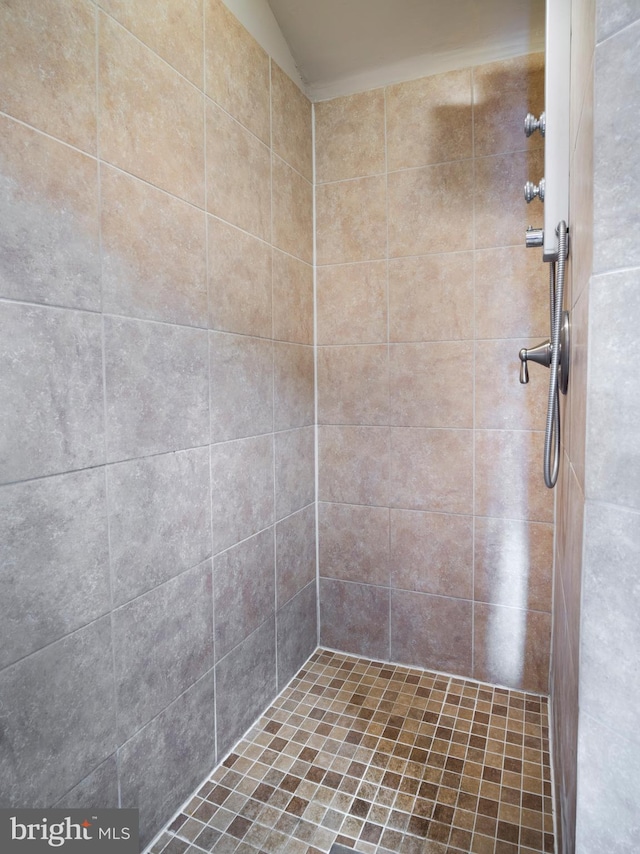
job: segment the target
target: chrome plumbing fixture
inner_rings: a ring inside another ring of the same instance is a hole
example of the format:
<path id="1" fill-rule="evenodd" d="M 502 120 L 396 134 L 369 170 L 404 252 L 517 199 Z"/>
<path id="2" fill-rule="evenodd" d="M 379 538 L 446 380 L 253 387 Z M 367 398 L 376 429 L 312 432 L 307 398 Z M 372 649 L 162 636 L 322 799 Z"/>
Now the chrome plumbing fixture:
<path id="1" fill-rule="evenodd" d="M 531 248 L 542 247 L 544 240 L 544 233 L 542 228 L 535 228 L 532 226 L 528 226 L 526 233 L 526 247 Z"/>
<path id="2" fill-rule="evenodd" d="M 528 362 L 533 361 L 550 368 L 550 379 L 544 449 L 544 475 L 545 483 L 548 488 L 553 488 L 557 482 L 560 456 L 560 421 L 559 392 L 567 393 L 570 362 L 570 326 L 569 313 L 563 310 L 564 289 L 566 262 L 568 251 L 568 233 L 566 223 L 561 221 L 556 230 L 558 237 L 558 255 L 557 262 L 551 262 L 549 281 L 551 337 L 532 349 L 522 348 L 518 354 L 521 362 L 520 373 L 520 382 L 524 384 L 529 383 Z"/>
<path id="3" fill-rule="evenodd" d="M 545 196 L 545 179 L 541 178 L 538 185 L 532 184 L 534 183 L 528 180 L 524 186 L 524 196 L 527 203 L 530 203 L 537 196 L 543 203 Z"/>
<path id="4" fill-rule="evenodd" d="M 537 129 L 544 138 L 546 130 L 546 117 L 544 111 L 537 120 L 531 112 L 527 114 L 524 121 L 524 126 L 525 136 L 530 137 Z"/>

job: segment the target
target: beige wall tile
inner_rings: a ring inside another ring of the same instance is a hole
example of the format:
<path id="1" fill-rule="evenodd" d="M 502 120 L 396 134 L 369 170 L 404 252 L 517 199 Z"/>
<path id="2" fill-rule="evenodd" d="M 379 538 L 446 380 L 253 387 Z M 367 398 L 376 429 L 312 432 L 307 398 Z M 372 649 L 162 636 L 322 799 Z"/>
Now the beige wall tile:
<path id="1" fill-rule="evenodd" d="M 103 266 L 103 309 L 111 313 L 204 327 L 208 325 L 206 262 L 205 213 L 147 184 L 107 166 L 101 168 L 101 211 Z"/>
<path id="2" fill-rule="evenodd" d="M 468 599 L 473 599 L 473 517 L 391 509 L 391 532 L 390 539 L 391 585 L 396 588 Z"/>
<path id="3" fill-rule="evenodd" d="M 390 257 L 465 250 L 473 248 L 473 206 L 470 202 L 473 194 L 473 161 L 466 160 L 398 172 L 390 173 L 388 186 L 389 244 Z"/>
<path id="4" fill-rule="evenodd" d="M 275 249 L 273 255 L 273 334 L 276 339 L 305 344 L 313 344 L 313 269 L 310 265 Z"/>
<path id="5" fill-rule="evenodd" d="M 272 150 L 299 172 L 309 181 L 313 181 L 312 160 L 312 112 L 311 103 L 307 97 L 276 63 L 271 61 Z"/>
<path id="6" fill-rule="evenodd" d="M 399 426 L 422 427 L 473 427 L 473 341 L 401 344 L 390 346 L 390 424 Z"/>
<path id="7" fill-rule="evenodd" d="M 545 487 L 543 476 L 543 456 L 544 434 L 540 432 L 496 430 L 475 430 L 475 511 L 476 515 L 549 522 L 553 520 L 553 492 Z"/>
<path id="8" fill-rule="evenodd" d="M 390 615 L 391 627 L 391 660 L 414 665 L 421 661 L 420 666 L 470 677 L 472 666 L 472 602 L 468 601 L 399 590 L 392 590 Z"/>
<path id="9" fill-rule="evenodd" d="M 565 433 L 573 467 L 579 483 L 584 492 L 587 390 L 588 330 L 589 292 L 586 288 L 573 309 L 570 378 L 567 398 L 569 418 L 565 422 Z"/>
<path id="10" fill-rule="evenodd" d="M 15 0 L 0 5 L 0 31 L 2 35 L 2 49 L 0 53 L 0 110 L 90 153 L 96 153 L 95 55 L 96 33 L 96 13 L 93 5 L 85 0 L 52 0 L 42 3 L 34 3 L 30 0 Z"/>
<path id="11" fill-rule="evenodd" d="M 387 129 L 388 167 L 390 171 L 411 167 L 423 166 L 446 161 L 471 158 L 472 151 L 471 70 L 467 69 L 427 77 L 387 87 Z"/>
<path id="12" fill-rule="evenodd" d="M 276 430 L 281 430 L 312 425 L 314 421 L 314 357 L 313 348 L 309 346 L 277 342 L 274 346 L 274 425 Z"/>
<path id="13" fill-rule="evenodd" d="M 387 345 L 359 345 L 351 346 L 321 347 L 318 351 L 318 422 L 324 424 L 342 424 L 385 425 L 389 423 L 389 370 Z"/>
<path id="14" fill-rule="evenodd" d="M 319 500 L 330 502 L 387 506 L 389 499 L 389 428 L 361 426 L 322 426 L 318 428 L 319 480 Z"/>
<path id="15" fill-rule="evenodd" d="M 487 250 L 478 250 L 475 255 L 476 311 L 476 334 L 478 338 L 549 337 L 549 267 L 541 263 L 540 253 L 525 247 L 523 238 L 522 246 L 512 246 Z"/>
<path id="16" fill-rule="evenodd" d="M 267 244 L 210 216 L 208 222 L 208 262 L 209 314 L 210 326 L 215 329 L 270 338 L 272 331 L 272 286 L 271 249 Z"/>
<path id="17" fill-rule="evenodd" d="M 398 342 L 470 339 L 474 337 L 473 258 L 472 253 L 457 253 L 391 260 L 389 264 L 389 315 L 390 341 Z"/>
<path id="18" fill-rule="evenodd" d="M 273 344 L 270 340 L 211 331 L 209 335 L 211 423 L 211 441 L 215 443 L 268 433 L 273 430 L 274 397 L 273 392 Z"/>
<path id="19" fill-rule="evenodd" d="M 275 481 L 276 519 L 280 520 L 313 502 L 315 493 L 315 469 L 314 428 L 310 426 L 277 433 L 274 435 L 275 457 Z"/>
<path id="20" fill-rule="evenodd" d="M 544 53 L 536 53 L 483 65 L 473 69 L 474 109 L 474 144 L 476 157 L 520 150 L 544 147 L 544 140 L 538 131 L 527 139 L 524 133 L 524 118 L 529 111 L 537 117 L 544 111 Z"/>
<path id="21" fill-rule="evenodd" d="M 391 505 L 398 508 L 470 514 L 473 507 L 472 469 L 473 465 L 472 432 L 464 430 L 424 429 L 400 427 L 391 429 L 390 472 L 390 491 Z"/>
<path id="22" fill-rule="evenodd" d="M 203 179 L 204 169 L 202 95 L 140 42 L 106 16 L 100 14 L 99 45 L 100 84 L 99 88 L 100 154 L 107 161 L 200 207 L 204 204 Z"/>
<path id="23" fill-rule="evenodd" d="M 269 149 L 241 125 L 213 103 L 208 102 L 206 107 L 207 211 L 265 240 L 269 240 L 271 236 L 271 163 Z"/>
<path id="24" fill-rule="evenodd" d="M 318 182 L 336 181 L 379 174 L 385 171 L 385 98 L 383 89 L 377 89 L 315 104 L 316 178 Z"/>
<path id="25" fill-rule="evenodd" d="M 530 348 L 542 342 L 535 339 L 504 339 L 476 341 L 475 363 L 476 427 L 484 428 L 524 430 L 545 430 L 549 376 L 549 371 L 534 363 L 529 365 L 530 384 L 522 385 L 519 381 L 520 364 L 519 351 L 522 347 Z"/>
<path id="26" fill-rule="evenodd" d="M 537 184 L 544 175 L 544 158 L 542 149 L 475 159 L 475 197 L 482 201 L 475 218 L 475 239 L 477 248 L 495 247 L 524 244 L 527 225 L 542 227 L 543 222 L 542 203 L 536 198 L 527 206 L 523 193 L 524 184 L 529 180 Z"/>
<path id="27" fill-rule="evenodd" d="M 320 583 L 320 605 L 321 643 L 331 648 L 348 650 L 357 654 L 385 660 L 389 660 L 389 590 L 384 588 L 323 578 Z"/>
<path id="28" fill-rule="evenodd" d="M 98 187 L 98 168 L 95 160 L 5 117 L 0 117 L 0 178 L 3 190 L 0 201 L 0 294 L 8 298 L 93 310 L 100 309 L 100 265 Z"/>
<path id="29" fill-rule="evenodd" d="M 317 344 L 352 344 L 385 342 L 387 338 L 387 262 L 366 262 L 318 268 L 316 273 L 317 281 Z"/>
<path id="30" fill-rule="evenodd" d="M 549 614 L 499 606 L 476 603 L 474 607 L 474 678 L 484 681 L 529 691 L 548 693 L 549 657 L 551 620 Z"/>
<path id="31" fill-rule="evenodd" d="M 220 0 L 205 0 L 205 93 L 268 145 L 270 140 L 270 93 L 269 56 Z"/>
<path id="32" fill-rule="evenodd" d="M 309 263 L 313 262 L 313 187 L 309 182 L 278 157 L 273 156 L 273 242 L 276 247 Z"/>
<path id="33" fill-rule="evenodd" d="M 166 0 L 162 3 L 151 3 L 147 0 L 99 0 L 99 5 L 148 46 L 186 77 L 199 88 L 203 88 L 203 0 Z"/>
<path id="34" fill-rule="evenodd" d="M 478 517 L 475 521 L 474 554 L 474 597 L 476 601 L 549 612 L 551 608 L 551 583 L 553 559 L 553 524 L 548 524 Z"/>
<path id="35" fill-rule="evenodd" d="M 389 586 L 389 509 L 381 507 L 370 507 L 320 502 L 318 509 L 320 575 L 350 581 L 358 581 L 369 584 Z"/>
<path id="36" fill-rule="evenodd" d="M 380 259 L 386 257 L 386 181 L 383 175 L 323 185 L 316 186 L 316 220 L 317 264 L 329 264 Z"/>

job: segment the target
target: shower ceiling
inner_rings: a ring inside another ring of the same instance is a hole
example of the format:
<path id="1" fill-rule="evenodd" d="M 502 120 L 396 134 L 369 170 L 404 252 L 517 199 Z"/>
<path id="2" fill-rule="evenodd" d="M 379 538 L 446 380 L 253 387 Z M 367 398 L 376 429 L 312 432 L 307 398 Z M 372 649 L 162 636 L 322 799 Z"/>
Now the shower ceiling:
<path id="1" fill-rule="evenodd" d="M 418 76 L 541 50 L 544 46 L 544 0 L 321 0 L 267 0 L 285 37 L 311 98 L 322 99 Z"/>

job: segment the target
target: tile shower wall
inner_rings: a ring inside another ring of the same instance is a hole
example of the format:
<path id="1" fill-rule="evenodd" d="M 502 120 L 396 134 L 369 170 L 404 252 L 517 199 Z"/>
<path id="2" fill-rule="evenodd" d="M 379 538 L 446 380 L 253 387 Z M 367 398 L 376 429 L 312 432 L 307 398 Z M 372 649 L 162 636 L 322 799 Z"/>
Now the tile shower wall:
<path id="1" fill-rule="evenodd" d="M 543 107 L 543 56 L 533 55 L 405 83 L 316 104 L 317 324 L 318 364 L 320 605 L 322 644 L 349 652 L 442 670 L 526 690 L 547 691 L 550 635 L 553 500 L 541 477 L 547 374 L 533 368 L 528 388 L 518 383 L 518 350 L 548 336 L 547 269 L 522 246 L 525 226 L 541 224 L 540 204 L 524 205 L 521 187 L 530 176 L 543 174 L 541 137 L 524 138 L 523 115 Z"/>
<path id="2" fill-rule="evenodd" d="M 640 36 L 640 9 L 637 4 L 612 0 L 595 0 L 595 49 L 593 56 L 593 97 L 589 88 L 586 96 L 593 105 L 593 253 L 584 260 L 592 263 L 589 285 L 589 367 L 586 388 L 586 449 L 584 467 L 584 523 L 581 616 L 576 850 L 588 854 L 601 851 L 630 852 L 638 847 L 640 783 L 640 740 L 637 724 L 639 696 L 637 675 L 640 645 L 638 613 L 640 606 L 640 458 L 638 435 L 640 412 L 640 384 L 630 356 L 638 341 L 640 325 L 640 249 L 638 243 L 638 191 L 640 187 L 640 159 L 636 143 L 637 113 L 640 102 L 640 63 L 637 47 Z"/>
<path id="3" fill-rule="evenodd" d="M 593 61 L 595 26 L 595 0 L 573 0 L 572 12 L 570 140 L 571 146 L 570 173 L 570 214 L 571 248 L 567 270 L 565 305 L 571 311 L 571 373 L 568 394 L 561 402 L 563 423 L 561 468 L 557 487 L 552 661 L 551 666 L 551 722 L 553 734 L 557 814 L 558 851 L 562 854 L 573 852 L 575 847 L 580 639 L 580 611 L 585 480 L 585 449 L 587 381 L 587 342 L 589 303 L 589 280 L 592 268 L 593 246 Z"/>
<path id="4" fill-rule="evenodd" d="M 142 840 L 146 842 L 281 689 L 316 646 L 315 570 L 311 105 L 218 0 L 175 0 L 160 4 L 152 16 L 142 0 L 52 0 L 46 3 L 12 0 L 1 5 L 0 108 L 0 313 L 4 438 L 0 452 L 3 567 L 0 578 L 1 668 L 0 806 L 140 806 Z"/>

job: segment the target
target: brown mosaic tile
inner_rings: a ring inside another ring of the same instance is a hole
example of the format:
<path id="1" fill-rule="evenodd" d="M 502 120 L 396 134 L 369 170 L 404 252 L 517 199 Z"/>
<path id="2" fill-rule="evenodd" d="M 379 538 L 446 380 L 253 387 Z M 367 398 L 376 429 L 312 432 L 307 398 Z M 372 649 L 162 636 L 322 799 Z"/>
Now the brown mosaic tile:
<path id="1" fill-rule="evenodd" d="M 326 854 L 334 840 L 369 854 L 387 851 L 416 854 L 426 851 L 501 854 L 508 851 L 547 852 L 554 850 L 546 699 L 404 667 L 318 650 L 212 776 L 161 838 L 179 848 L 195 840 L 199 850 L 243 854 L 286 852 L 290 854 Z"/>

